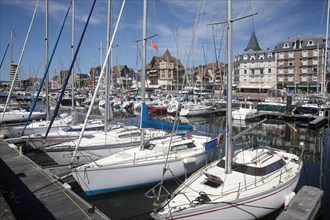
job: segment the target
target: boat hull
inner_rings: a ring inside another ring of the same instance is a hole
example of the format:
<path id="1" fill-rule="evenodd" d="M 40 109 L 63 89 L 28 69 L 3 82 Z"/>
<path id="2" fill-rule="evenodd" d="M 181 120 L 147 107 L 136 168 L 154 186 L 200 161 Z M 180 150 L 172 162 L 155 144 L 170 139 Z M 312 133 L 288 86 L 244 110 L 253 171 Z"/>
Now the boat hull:
<path id="1" fill-rule="evenodd" d="M 295 190 L 295 188 L 300 178 L 295 178 L 288 182 L 278 187 L 259 194 L 258 196 L 254 196 L 240 200 L 236 200 L 231 202 L 223 202 L 205 205 L 201 206 L 192 211 L 181 211 L 179 215 L 173 211 L 170 216 L 168 215 L 153 217 L 157 219 L 227 219 L 257 219 L 266 215 L 282 207 L 284 203 L 285 197 Z"/>
<path id="2" fill-rule="evenodd" d="M 164 156 L 164 160 L 160 161 L 155 158 L 158 162 L 150 162 L 146 163 L 142 161 L 132 164 L 124 166 L 99 167 L 97 169 L 85 167 L 79 170 L 75 169 L 72 173 L 73 176 L 83 189 L 87 195 L 91 195 L 130 189 L 152 184 L 161 181 L 166 158 Z M 206 156 L 202 153 L 194 157 L 194 162 L 186 163 L 184 160 L 179 158 L 174 160 L 170 160 L 168 164 L 171 172 L 167 171 L 164 176 L 164 180 L 167 180 L 186 175 L 191 173 L 202 166 L 206 163 Z"/>

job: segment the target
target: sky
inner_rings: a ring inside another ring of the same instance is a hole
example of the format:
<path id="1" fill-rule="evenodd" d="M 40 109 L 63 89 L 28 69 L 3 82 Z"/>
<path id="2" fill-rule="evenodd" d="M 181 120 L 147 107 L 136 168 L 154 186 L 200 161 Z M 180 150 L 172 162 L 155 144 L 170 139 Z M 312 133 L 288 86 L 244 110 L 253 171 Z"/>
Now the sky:
<path id="1" fill-rule="evenodd" d="M 147 50 L 146 63 L 150 62 L 153 56 L 162 56 L 168 48 L 172 56 L 179 58 L 182 64 L 187 67 L 191 67 L 218 61 L 226 62 L 226 26 L 222 24 L 214 25 L 209 24 L 227 21 L 227 0 L 149 0 L 147 12 L 147 37 L 157 35 L 147 41 Z M 256 13 L 256 15 L 233 22 L 233 54 L 240 54 L 246 47 L 253 31 L 255 34 L 262 49 L 274 49 L 277 43 L 282 42 L 293 36 L 326 36 L 327 0 L 232 0 L 232 20 Z M 38 5 L 26 46 L 21 62 L 18 75 L 19 79 L 26 79 L 30 77 L 42 77 L 45 71 L 45 61 L 46 53 L 45 38 L 46 16 L 45 0 L 0 0 L 0 62 L 4 59 L 0 71 L 0 80 L 9 80 L 10 55 L 12 50 L 13 62 L 18 63 L 21 56 L 24 44 L 37 2 Z M 143 5 L 143 0 L 127 0 L 122 15 L 113 44 L 111 60 L 113 65 L 126 65 L 131 68 L 141 68 L 142 39 Z M 103 64 L 107 50 L 107 36 L 108 0 L 97 0 L 80 47 L 75 66 L 75 72 L 88 74 L 91 67 L 95 67 Z M 49 68 L 49 74 L 51 78 L 63 69 L 69 69 L 72 61 L 71 37 L 72 29 L 72 13 L 71 8 L 56 50 L 54 48 L 67 10 L 70 5 L 71 0 L 49 0 L 49 57 L 55 50 L 53 60 Z M 75 0 L 74 15 L 75 50 L 80 39 L 93 3 L 93 0 Z M 123 1 L 119 0 L 112 0 L 112 32 L 116 24 Z M 10 47 L 4 55 L 14 29 L 12 48 Z M 151 39 L 158 47 L 158 51 L 151 47 Z"/>

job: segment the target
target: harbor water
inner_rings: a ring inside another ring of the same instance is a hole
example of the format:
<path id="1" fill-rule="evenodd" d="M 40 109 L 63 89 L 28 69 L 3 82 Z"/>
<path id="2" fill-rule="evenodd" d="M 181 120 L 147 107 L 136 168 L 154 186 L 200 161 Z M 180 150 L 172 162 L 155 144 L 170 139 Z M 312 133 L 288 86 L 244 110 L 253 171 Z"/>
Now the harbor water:
<path id="1" fill-rule="evenodd" d="M 266 147 L 270 147 L 280 149 L 297 154 L 303 158 L 304 165 L 296 191 L 305 185 L 317 187 L 323 190 L 324 194 L 320 211 L 316 219 L 330 219 L 330 188 L 330 131 L 327 125 L 323 127 L 313 130 L 308 128 L 308 124 L 301 123 L 290 123 L 280 120 L 269 120 L 256 126 L 256 127 L 235 141 L 235 149 L 253 147 L 251 146 Z M 153 210 L 154 199 L 147 198 L 145 195 L 153 186 L 147 186 L 142 188 L 92 196 L 86 196 L 77 183 L 73 182 L 71 185 L 73 190 L 84 199 L 107 215 L 111 220 L 122 219 L 151 219 L 150 214 Z M 180 123 L 186 123 L 193 124 L 195 129 L 200 132 L 215 137 L 225 132 L 226 117 L 222 116 L 208 117 L 180 118 Z M 26 150 L 25 154 L 42 166 L 49 166 L 55 164 L 43 153 L 30 150 Z M 233 121 L 233 130 L 234 136 L 254 125 L 239 121 Z M 177 186 L 177 182 L 165 182 L 165 188 L 171 193 Z M 130 124 L 138 124 L 138 118 L 135 117 L 124 120 Z M 268 216 L 264 219 L 275 219 L 278 213 L 276 212 L 270 216 Z M 122 119 L 131 116 L 125 113 L 116 116 Z M 222 143 L 219 154 L 224 156 L 224 143 Z M 299 147 L 302 141 L 304 144 L 304 148 Z M 164 118 L 169 119 L 169 117 Z"/>

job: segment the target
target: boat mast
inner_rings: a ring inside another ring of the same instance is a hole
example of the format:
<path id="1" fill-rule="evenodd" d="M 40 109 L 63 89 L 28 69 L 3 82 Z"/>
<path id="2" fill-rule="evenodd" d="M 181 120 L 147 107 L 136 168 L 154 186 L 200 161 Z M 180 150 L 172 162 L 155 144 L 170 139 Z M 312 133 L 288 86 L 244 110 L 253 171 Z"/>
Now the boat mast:
<path id="1" fill-rule="evenodd" d="M 98 91 L 101 84 L 101 82 L 105 72 L 105 69 L 107 61 L 109 58 L 114 40 L 114 39 L 116 36 L 116 35 L 120 20 L 121 20 L 122 14 L 126 1 L 127 0 L 123 0 L 123 1 L 118 18 L 117 17 L 117 22 L 115 26 L 113 34 L 111 38 L 110 44 L 107 52 L 105 60 L 102 66 L 98 82 L 95 89 L 91 102 L 84 121 L 84 124 L 81 131 L 79 136 L 78 141 L 74 150 L 71 161 L 70 168 L 72 168 L 73 161 L 74 159 L 80 144 L 85 131 L 89 116 L 90 116 L 97 94 Z M 96 0 L 94 0 L 94 1 L 93 8 L 94 6 Z M 89 16 L 88 21 L 90 17 L 91 16 Z M 79 49 L 79 45 L 78 43 L 78 47 Z"/>
<path id="2" fill-rule="evenodd" d="M 105 115 L 104 130 L 107 131 L 108 127 L 108 122 L 110 122 L 110 118 L 112 117 L 112 110 L 109 101 L 110 91 L 109 91 L 111 75 L 111 59 L 110 60 L 108 56 L 106 68 L 105 82 L 106 80 L 105 87 Z M 108 17 L 107 36 L 107 50 L 109 50 L 111 37 L 111 31 L 112 25 L 111 27 L 112 21 L 112 0 L 109 0 L 108 5 Z M 111 57 L 111 53 L 110 56 Z"/>
<path id="3" fill-rule="evenodd" d="M 75 108 L 74 97 L 74 91 L 75 77 L 74 73 L 75 67 L 75 57 L 74 59 L 75 51 L 74 45 L 75 39 L 75 25 L 74 27 L 75 21 L 75 0 L 72 0 L 72 34 L 71 48 L 72 52 L 72 57 L 73 63 L 71 77 L 72 86 L 71 91 L 72 99 L 71 108 L 72 114 Z"/>
<path id="4" fill-rule="evenodd" d="M 45 54 L 45 67 L 47 68 L 49 60 L 49 54 L 48 50 L 49 45 L 48 36 L 49 38 L 48 17 L 48 13 L 49 7 L 48 0 L 46 0 L 45 4 L 46 12 L 46 21 L 45 36 L 46 34 L 45 41 L 45 49 L 46 47 Z M 49 91 L 49 73 L 47 73 L 46 78 L 45 91 L 46 89 L 45 103 L 46 101 L 46 120 L 50 120 L 50 110 L 49 95 L 48 97 Z"/>
<path id="5" fill-rule="evenodd" d="M 143 105 L 145 102 L 145 84 L 146 66 L 146 44 L 147 38 L 146 40 L 147 32 L 147 0 L 144 0 L 143 9 L 143 27 L 142 46 L 142 63 L 141 82 L 141 97 L 142 95 L 141 103 L 142 101 L 141 110 L 140 126 L 141 130 L 141 149 L 143 149 L 144 143 L 144 131 L 142 127 L 142 121 Z"/>
<path id="6" fill-rule="evenodd" d="M 326 81 L 327 65 L 327 57 L 328 41 L 328 35 L 329 19 L 330 2 L 330 0 L 328 0 L 327 16 L 326 31 L 325 47 L 324 50 L 324 65 L 323 82 L 323 87 L 322 85 L 323 90 L 322 93 L 323 91 L 323 95 L 325 98 L 326 90 Z"/>
<path id="7" fill-rule="evenodd" d="M 229 175 L 232 171 L 232 156 L 233 151 L 232 140 L 232 90 L 232 28 L 231 7 L 231 0 L 228 0 L 227 4 L 227 9 L 228 9 L 227 13 L 228 19 L 227 17 L 228 28 L 227 33 L 228 31 L 227 38 L 227 52 L 228 50 L 227 57 L 228 63 L 227 84 L 227 99 L 226 118 L 227 122 L 226 123 L 226 141 L 225 150 L 226 154 L 225 165 L 225 172 Z"/>

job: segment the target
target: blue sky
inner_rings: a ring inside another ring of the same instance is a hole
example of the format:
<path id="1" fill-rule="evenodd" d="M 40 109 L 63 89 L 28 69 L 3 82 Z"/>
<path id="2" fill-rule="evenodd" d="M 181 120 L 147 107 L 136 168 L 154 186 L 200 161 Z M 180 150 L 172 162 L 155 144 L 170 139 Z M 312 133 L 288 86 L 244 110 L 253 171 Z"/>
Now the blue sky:
<path id="1" fill-rule="evenodd" d="M 225 46 L 224 25 L 214 26 L 214 32 L 208 24 L 225 21 L 227 15 L 226 0 L 148 0 L 148 36 L 158 34 L 153 40 L 159 46 L 158 54 L 151 46 L 151 41 L 147 42 L 147 64 L 153 56 L 161 56 L 167 48 L 172 55 L 179 58 L 182 63 L 189 67 L 216 61 L 213 40 L 214 33 L 217 53 L 220 54 L 220 61 L 224 60 L 226 52 Z M 241 53 L 247 45 L 252 32 L 255 31 L 261 49 L 274 49 L 276 43 L 284 41 L 291 36 L 302 35 L 325 36 L 327 1 L 319 0 L 232 0 L 232 18 L 234 19 L 254 13 L 258 15 L 233 23 L 233 54 Z M 112 64 L 125 64 L 132 68 L 141 67 L 141 52 L 141 42 L 137 52 L 137 44 L 133 42 L 142 38 L 143 0 L 127 0 L 114 44 L 119 46 L 112 51 Z M 18 62 L 37 1 L 33 0 L 0 0 L 0 57 L 3 58 L 7 44 L 10 39 L 11 30 L 15 25 L 15 36 L 13 46 L 13 62 Z M 78 55 L 76 73 L 88 73 L 90 68 L 98 65 L 103 64 L 106 52 L 107 10 L 108 0 L 97 0 L 93 13 Z M 21 65 L 19 73 L 20 80 L 30 77 L 41 77 L 44 72 L 45 50 L 45 0 L 40 0 L 36 15 Z M 71 61 L 71 10 L 49 71 L 51 78 L 62 69 L 69 69 Z M 52 53 L 65 13 L 70 3 L 70 0 L 49 0 L 49 54 Z M 75 0 L 75 44 L 77 45 L 93 1 L 89 0 Z M 0 74 L 0 80 L 8 80 L 10 51 L 8 49 Z M 113 0 L 113 25 L 116 22 L 122 2 L 122 0 Z M 104 49 L 100 51 L 101 41 Z"/>

